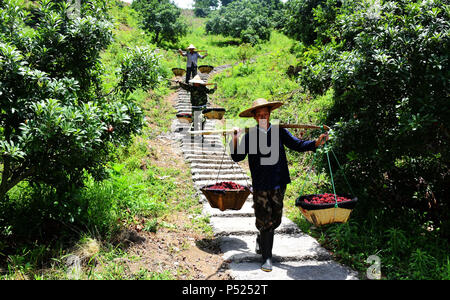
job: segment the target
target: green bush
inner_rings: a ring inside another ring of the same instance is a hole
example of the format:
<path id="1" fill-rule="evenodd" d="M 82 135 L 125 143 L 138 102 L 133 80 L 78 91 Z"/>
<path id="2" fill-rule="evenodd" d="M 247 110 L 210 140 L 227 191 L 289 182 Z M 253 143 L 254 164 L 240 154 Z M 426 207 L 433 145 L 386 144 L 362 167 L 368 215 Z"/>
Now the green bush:
<path id="1" fill-rule="evenodd" d="M 142 28 L 153 34 L 153 43 L 160 45 L 162 41 L 171 42 L 177 42 L 180 37 L 186 35 L 187 31 L 187 26 L 181 18 L 181 10 L 169 0 L 137 0 L 132 2 L 132 8 L 136 10 L 141 14 L 142 20 Z"/>
<path id="2" fill-rule="evenodd" d="M 210 14 L 212 9 L 216 9 L 217 8 L 219 4 L 218 0 L 195 0 L 194 3 L 194 13 L 196 17 L 206 17 Z"/>
<path id="3" fill-rule="evenodd" d="M 285 5 L 281 23 L 282 23 L 283 32 L 290 37 L 294 38 L 307 45 L 312 45 L 318 37 L 324 34 L 328 29 L 326 25 L 333 23 L 337 8 L 341 6 L 341 0 L 289 0 Z M 320 15 L 319 19 L 315 16 Z"/>
<path id="4" fill-rule="evenodd" d="M 139 88 L 154 88 L 163 80 L 164 71 L 160 63 L 160 56 L 150 49 L 146 47 L 136 47 L 133 49 L 128 49 L 131 50 L 127 53 L 122 61 L 121 67 L 118 71 L 119 81 L 118 86 L 123 92 L 126 91 L 132 92 Z"/>
<path id="5" fill-rule="evenodd" d="M 62 192 L 66 191 L 75 186 L 81 186 L 87 172 L 97 179 L 104 178 L 106 164 L 115 146 L 129 142 L 131 135 L 138 132 L 142 126 L 142 113 L 139 107 L 123 93 L 119 92 L 105 95 L 102 88 L 100 54 L 112 41 L 112 25 L 106 13 L 103 1 L 95 1 L 83 2 L 79 15 L 74 16 L 69 13 L 69 6 L 64 2 L 55 2 L 44 0 L 27 9 L 14 1 L 4 1 L 0 7 L 0 126 L 0 161 L 3 165 L 0 189 L 0 198 L 2 202 L 7 192 L 21 181 L 26 180 L 36 184 L 45 183 L 53 186 Z M 134 84 L 155 72 L 153 68 L 149 71 L 145 65 L 141 70 L 134 70 Z M 122 74 L 122 90 L 132 88 Z M 141 71 L 145 73 L 146 77 L 135 75 Z M 141 86 L 150 84 L 148 78 Z"/>
<path id="6" fill-rule="evenodd" d="M 394 211 L 406 207 L 415 209 L 418 217 L 433 221 L 435 228 L 440 229 L 442 234 L 449 235 L 450 177 L 448 171 L 450 166 L 449 137 L 450 105 L 448 100 L 449 80 L 449 8 L 444 1 L 406 1 L 384 2 L 355 1 L 343 3 L 334 17 L 315 9 L 315 21 L 321 24 L 329 24 L 321 30 L 326 33 L 331 42 L 325 44 L 317 40 L 315 45 L 308 48 L 304 54 L 304 68 L 300 75 L 300 83 L 313 92 L 321 94 L 331 87 L 334 91 L 334 103 L 325 119 L 325 124 L 335 124 L 336 135 L 331 144 L 338 157 L 345 161 L 345 169 L 362 200 L 370 201 L 370 205 L 384 206 Z M 368 210 L 362 208 L 367 204 L 361 203 L 360 213 Z M 340 183 L 345 184 L 340 177 Z"/>
<path id="7" fill-rule="evenodd" d="M 262 4 L 262 2 L 258 0 L 243 0 L 239 1 L 235 1 L 217 11 L 213 12 L 206 24 L 206 32 L 212 34 L 219 34 L 236 38 L 240 38 L 243 43 L 255 44 L 261 41 L 266 41 L 270 39 L 270 30 L 272 26 L 268 16 L 268 8 Z"/>

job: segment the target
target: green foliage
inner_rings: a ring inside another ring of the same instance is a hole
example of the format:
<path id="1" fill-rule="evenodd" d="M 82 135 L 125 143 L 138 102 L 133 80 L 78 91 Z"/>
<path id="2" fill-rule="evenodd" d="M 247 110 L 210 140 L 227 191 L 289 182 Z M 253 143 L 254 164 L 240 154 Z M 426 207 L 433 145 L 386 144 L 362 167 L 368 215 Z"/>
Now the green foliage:
<path id="1" fill-rule="evenodd" d="M 245 43 L 240 45 L 237 51 L 237 54 L 239 58 L 239 60 L 244 61 L 246 61 L 252 57 L 255 53 L 256 52 L 252 45 L 247 43 Z"/>
<path id="2" fill-rule="evenodd" d="M 448 83 L 449 23 L 448 5 L 442 1 L 341 1 L 292 1 L 287 2 L 288 11 L 285 32 L 301 42 L 295 48 L 303 68 L 298 81 L 316 98 L 327 93 L 332 97 L 322 113 L 316 116 L 326 124 L 334 126 L 334 135 L 329 144 L 343 165 L 345 173 L 359 200 L 348 224 L 327 226 L 312 232 L 323 239 L 323 243 L 332 250 L 338 258 L 364 272 L 367 268 L 363 261 L 371 255 L 380 255 L 383 276 L 389 279 L 447 279 L 448 270 L 449 198 L 449 133 L 446 125 L 449 121 Z M 336 187 L 345 187 L 346 183 L 337 165 L 332 160 Z M 326 159 L 315 165 L 320 170 L 327 167 Z"/>
<path id="3" fill-rule="evenodd" d="M 206 24 L 206 32 L 210 34 L 221 34 L 225 36 L 229 36 L 240 39 L 244 43 L 248 43 L 255 44 L 261 41 L 265 41 L 270 39 L 270 29 L 272 26 L 271 22 L 268 17 L 268 8 L 262 4 L 260 0 L 242 0 L 240 1 L 235 1 L 230 4 L 211 14 L 210 18 Z"/>
<path id="4" fill-rule="evenodd" d="M 78 16 L 69 13 L 69 7 L 64 3 L 55 3 L 45 0 L 37 4 L 29 14 L 26 8 L 12 1 L 6 1 L 0 9 L 1 20 L 0 25 L 0 94 L 1 99 L 0 130 L 0 151 L 3 168 L 0 189 L 0 198 L 4 199 L 6 192 L 23 180 L 49 184 L 61 191 L 66 191 L 75 186 L 81 186 L 86 172 L 98 179 L 105 177 L 104 168 L 113 146 L 127 143 L 131 135 L 138 132 L 142 125 L 142 111 L 122 93 L 114 93 L 106 96 L 102 95 L 100 52 L 105 49 L 112 40 L 112 25 L 104 10 L 103 1 L 93 1 L 84 3 Z M 154 83 L 155 77 L 145 78 L 150 74 L 154 74 L 154 65 L 147 64 L 136 70 L 130 78 L 126 73 L 121 74 L 122 92 L 133 87 L 126 81 L 131 78 L 135 85 L 146 86 Z M 130 56 L 125 61 L 125 66 L 135 59 Z M 139 74 L 144 71 L 145 77 Z"/>
<path id="5" fill-rule="evenodd" d="M 120 77 L 118 87 L 123 91 L 128 91 L 132 92 L 139 88 L 155 88 L 158 83 L 160 83 L 163 78 L 164 71 L 161 66 L 160 61 L 160 56 L 158 55 L 152 50 L 148 48 L 144 48 L 136 47 L 126 54 L 122 61 L 121 67 L 118 72 Z"/>
<path id="6" fill-rule="evenodd" d="M 279 52 L 259 57 L 253 62 L 240 63 L 229 70 L 215 76 L 214 80 L 220 88 L 214 96 L 216 103 L 227 108 L 226 117 L 233 120 L 243 108 L 249 105 L 256 99 L 260 97 L 268 99 L 278 99 L 294 89 L 297 85 L 295 81 L 291 81 L 283 73 L 287 68 L 289 61 L 288 57 L 283 63 L 275 59 L 282 57 L 287 54 L 284 50 Z M 279 117 L 280 111 L 276 111 L 273 116 L 275 118 Z"/>
<path id="7" fill-rule="evenodd" d="M 141 14 L 142 20 L 142 27 L 147 31 L 153 34 L 153 42 L 160 46 L 162 41 L 172 42 L 177 42 L 179 38 L 185 35 L 187 31 L 187 26 L 181 18 L 181 10 L 169 0 L 137 0 L 132 2 L 132 8 L 136 10 Z"/>
<path id="8" fill-rule="evenodd" d="M 402 1 L 390 2 L 354 1 L 345 3 L 333 14 L 328 14 L 318 9 L 314 10 L 315 21 L 325 26 L 320 30 L 325 34 L 304 52 L 304 68 L 300 75 L 300 82 L 312 92 L 320 94 L 332 87 L 334 91 L 334 102 L 324 122 L 336 125 L 336 138 L 330 143 L 338 157 L 346 158 L 345 169 L 362 200 L 370 199 L 371 203 L 377 202 L 395 211 L 402 207 L 415 208 L 418 212 L 427 211 L 426 215 L 418 214 L 422 219 L 434 221 L 444 235 L 448 235 L 450 231 L 448 220 L 450 200 L 449 195 L 450 177 L 448 173 L 450 162 L 449 131 L 446 125 L 450 120 L 448 96 L 448 77 L 449 45 L 448 32 L 450 28 L 448 8 L 443 1 Z"/>
<path id="9" fill-rule="evenodd" d="M 65 260 L 74 243 L 86 234 L 102 241 L 102 249 L 86 266 L 82 265 L 81 279 L 170 279 L 174 277 L 168 272 L 158 273 L 145 270 L 133 272 L 113 259 L 126 256 L 117 244 L 117 233 L 125 228 L 156 230 L 158 226 L 169 227 L 174 225 L 159 220 L 174 210 L 190 210 L 197 202 L 194 190 L 184 184 L 191 174 L 176 169 L 156 167 L 148 162 L 154 153 L 146 141 L 159 134 L 162 127 L 170 126 L 173 108 L 162 99 L 169 89 L 160 85 L 153 91 L 146 90 L 154 85 L 156 76 L 166 76 L 166 70 L 160 70 L 164 62 L 150 50 L 154 45 L 148 45 L 147 37 L 137 26 L 137 13 L 128 6 L 118 1 L 110 5 L 107 12 L 113 16 L 116 22 L 112 30 L 112 20 L 108 20 L 109 35 L 116 37 L 106 51 L 108 44 L 102 45 L 101 59 L 94 63 L 93 82 L 98 82 L 98 86 L 84 86 L 84 91 L 80 91 L 79 83 L 66 74 L 58 74 L 64 86 L 55 79 L 42 79 L 35 85 L 43 90 L 26 90 L 36 101 L 28 105 L 39 113 L 39 119 L 28 113 L 20 125 L 40 124 L 39 129 L 57 141 L 65 142 L 58 128 L 67 126 L 67 131 L 74 130 L 80 140 L 87 147 L 70 149 L 63 145 L 57 154 L 37 160 L 55 160 L 67 152 L 59 167 L 66 172 L 68 167 L 79 163 L 92 164 L 92 161 L 85 161 L 87 151 L 99 151 L 88 147 L 95 142 L 98 123 L 102 123 L 101 133 L 106 133 L 104 157 L 100 163 L 105 169 L 91 175 L 86 168 L 81 170 L 80 188 L 67 190 L 44 184 L 59 174 L 49 173 L 47 181 L 25 180 L 17 184 L 0 203 L 0 263 L 2 270 L 1 279 L 65 279 L 69 276 Z M 13 16 L 31 9 L 8 8 L 0 1 L 2 17 L 0 25 L 10 24 L 10 34 L 22 30 L 26 36 L 34 37 L 34 28 L 27 25 L 39 21 L 39 14 L 35 10 L 32 18 L 22 18 L 26 24 L 14 21 Z M 9 91 L 20 92 L 19 88 L 26 85 L 17 79 L 21 66 L 31 66 L 25 59 L 15 74 L 1 55 L 0 66 L 4 67 L 0 73 L 0 78 L 16 79 L 17 91 L 13 89 L 13 82 L 0 81 L 1 117 L 5 115 L 3 109 L 5 100 L 13 100 Z M 137 103 L 147 115 L 148 123 L 162 125 L 143 128 L 140 132 L 144 137 L 132 137 L 124 132 L 136 132 L 141 125 L 142 114 L 139 109 L 139 117 L 126 111 L 125 107 L 136 107 Z M 28 150 L 22 151 L 15 139 L 13 143 L 4 143 L 6 150 L 16 156 L 27 158 Z M 54 146 L 37 130 L 41 143 L 36 145 L 42 149 Z M 52 94 L 58 93 L 64 96 L 44 98 L 42 94 L 46 85 Z M 95 35 L 87 30 L 85 38 L 95 45 Z M 70 177 L 70 182 L 62 181 L 56 186 L 71 186 L 76 177 Z M 8 30 L 2 27 L 0 42 L 6 44 L 4 38 Z M 17 56 L 29 59 L 30 54 L 16 50 Z M 130 147 L 119 147 L 121 143 L 129 140 L 133 142 Z M 13 42 L 4 47 L 14 53 Z M 102 181 L 95 180 L 102 174 L 108 178 Z M 119 82 L 131 89 L 119 89 Z M 104 90 L 113 92 L 103 98 Z M 19 41 L 20 34 L 16 34 L 13 41 Z M 0 137 L 5 132 L 4 127 L 0 127 Z M 130 86 L 126 76 L 136 84 Z M 99 270 L 95 267 L 99 262 L 102 266 Z M 5 169 L 0 162 L 0 173 Z M 95 5 L 88 12 L 95 12 Z M 101 12 L 107 14 L 102 5 Z M 119 161 L 111 164 L 113 158 Z"/>
<path id="10" fill-rule="evenodd" d="M 207 17 L 210 13 L 212 9 L 216 9 L 217 8 L 219 4 L 218 0 L 195 0 L 194 3 L 194 13 L 196 17 Z"/>
<path id="11" fill-rule="evenodd" d="M 307 45 L 312 45 L 317 38 L 325 33 L 328 28 L 325 25 L 333 22 L 336 11 L 341 5 L 342 0 L 289 0 L 285 5 L 281 23 L 282 23 L 283 31 L 288 36 L 296 39 Z"/>
<path id="12" fill-rule="evenodd" d="M 220 0 L 222 6 L 226 6 L 231 3 L 237 0 Z"/>

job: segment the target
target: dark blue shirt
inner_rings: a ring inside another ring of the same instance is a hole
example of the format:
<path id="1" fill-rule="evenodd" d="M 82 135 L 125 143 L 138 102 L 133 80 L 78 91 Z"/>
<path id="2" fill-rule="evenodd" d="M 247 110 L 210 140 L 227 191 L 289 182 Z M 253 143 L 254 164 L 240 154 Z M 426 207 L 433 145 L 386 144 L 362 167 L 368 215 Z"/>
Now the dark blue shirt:
<path id="1" fill-rule="evenodd" d="M 294 137 L 287 129 L 274 125 L 266 131 L 258 126 L 249 129 L 249 132 L 245 134 L 238 145 L 236 153 L 233 153 L 233 142 L 230 143 L 231 158 L 236 162 L 243 161 L 248 154 L 249 165 L 251 173 L 253 189 L 259 191 L 272 190 L 286 185 L 291 182 L 287 162 L 285 150 L 284 146 L 299 152 L 312 151 L 316 151 L 315 141 L 305 141 Z"/>

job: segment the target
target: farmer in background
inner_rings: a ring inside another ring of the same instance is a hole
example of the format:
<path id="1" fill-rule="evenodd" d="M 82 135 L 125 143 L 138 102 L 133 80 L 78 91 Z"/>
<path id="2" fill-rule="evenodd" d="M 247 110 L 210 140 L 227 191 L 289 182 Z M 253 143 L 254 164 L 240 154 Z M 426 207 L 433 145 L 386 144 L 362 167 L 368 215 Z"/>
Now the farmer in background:
<path id="1" fill-rule="evenodd" d="M 212 90 L 206 87 L 207 83 L 202 80 L 198 74 L 192 80 L 190 80 L 190 84 L 183 83 L 182 81 L 177 81 L 181 87 L 190 93 L 190 100 L 192 107 L 192 116 L 194 119 L 194 130 L 199 130 L 198 126 L 200 122 L 199 123 L 198 117 L 203 109 L 205 109 L 208 101 L 208 94 L 213 94 L 217 89 L 217 82 Z M 202 120 L 201 125 L 201 131 L 204 127 L 204 120 Z"/>
<path id="2" fill-rule="evenodd" d="M 202 55 L 195 51 L 196 50 L 195 46 L 191 44 L 187 49 L 189 50 L 185 52 L 184 52 L 180 49 L 178 50 L 180 54 L 180 55 L 185 56 L 187 57 L 186 78 L 186 83 L 189 83 L 189 81 L 191 77 L 195 77 L 197 74 L 197 66 L 198 58 L 202 59 L 206 57 L 208 54 Z"/>
<path id="3" fill-rule="evenodd" d="M 313 151 L 328 140 L 328 134 L 323 134 L 315 141 L 307 141 L 296 138 L 286 129 L 270 123 L 270 115 L 273 110 L 281 106 L 282 102 L 270 102 L 261 98 L 254 101 L 252 107 L 240 113 L 239 116 L 246 118 L 252 117 L 257 121 L 257 125 L 249 130 L 239 144 L 240 128 L 235 128 L 230 146 L 231 158 L 236 162 L 244 160 L 247 155 L 252 179 L 254 208 L 256 219 L 256 226 L 258 230 L 256 252 L 262 255 L 263 259 L 262 270 L 268 272 L 272 271 L 272 252 L 274 233 L 275 229 L 281 224 L 282 218 L 283 200 L 287 186 L 290 182 L 289 173 L 285 151 L 285 146 L 298 152 Z M 270 156 L 276 152 L 275 160 L 270 161 Z M 266 150 L 262 145 L 268 146 Z"/>

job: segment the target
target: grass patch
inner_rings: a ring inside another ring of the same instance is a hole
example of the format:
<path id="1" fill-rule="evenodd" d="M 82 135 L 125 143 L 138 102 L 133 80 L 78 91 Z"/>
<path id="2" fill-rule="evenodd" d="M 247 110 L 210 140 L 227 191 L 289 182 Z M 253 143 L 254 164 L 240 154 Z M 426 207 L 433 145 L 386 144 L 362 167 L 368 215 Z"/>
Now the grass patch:
<path id="1" fill-rule="evenodd" d="M 32 186 L 25 182 L 12 189 L 6 201 L 0 202 L 0 279 L 174 279 L 170 272 L 154 272 L 147 270 L 127 270 L 127 264 L 116 261 L 135 259 L 128 256 L 125 245 L 116 242 L 117 237 L 123 229 L 138 231 L 156 232 L 161 228 L 172 228 L 176 226 L 167 222 L 165 218 L 175 212 L 184 211 L 190 213 L 198 204 L 195 194 L 195 190 L 186 183 L 190 182 L 190 173 L 185 167 L 164 163 L 158 142 L 151 144 L 160 134 L 169 130 L 174 109 L 163 99 L 171 92 L 166 82 L 153 91 L 137 90 L 131 95 L 142 108 L 146 117 L 146 124 L 140 136 L 136 136 L 129 147 L 117 149 L 114 162 L 109 165 L 107 171 L 107 179 L 99 182 L 90 177 L 86 177 L 84 189 L 73 189 L 71 193 L 59 194 L 53 189 L 47 186 Z M 137 46 L 150 46 L 146 34 L 139 29 L 135 13 L 128 6 L 115 3 L 110 9 L 111 15 L 117 20 L 115 28 L 115 41 L 102 55 L 102 61 L 105 67 L 104 88 L 109 91 L 116 81 L 115 71 L 120 65 L 120 60 L 129 48 Z M 69 264 L 67 259 L 73 256 L 81 257 L 80 270 Z M 200 231 L 205 224 L 193 228 Z"/>

